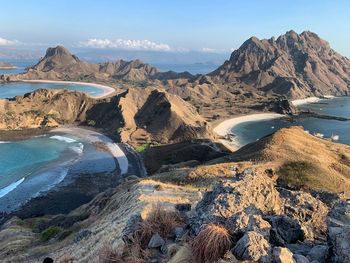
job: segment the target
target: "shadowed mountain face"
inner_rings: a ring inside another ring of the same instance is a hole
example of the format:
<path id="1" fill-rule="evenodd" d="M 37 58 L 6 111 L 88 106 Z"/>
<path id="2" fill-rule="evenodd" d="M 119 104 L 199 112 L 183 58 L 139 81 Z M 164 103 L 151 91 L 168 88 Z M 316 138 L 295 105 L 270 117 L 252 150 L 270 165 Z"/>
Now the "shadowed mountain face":
<path id="1" fill-rule="evenodd" d="M 229 60 L 216 70 L 210 74 L 215 80 L 221 83 L 243 83 L 264 91 L 285 95 L 291 98 L 299 98 L 312 95 L 348 95 L 350 83 L 350 60 L 332 50 L 327 42 L 319 37 L 314 33 L 308 31 L 298 34 L 292 30 L 277 38 L 265 39 L 260 40 L 255 37 L 250 38 L 238 49 L 233 52 Z"/>

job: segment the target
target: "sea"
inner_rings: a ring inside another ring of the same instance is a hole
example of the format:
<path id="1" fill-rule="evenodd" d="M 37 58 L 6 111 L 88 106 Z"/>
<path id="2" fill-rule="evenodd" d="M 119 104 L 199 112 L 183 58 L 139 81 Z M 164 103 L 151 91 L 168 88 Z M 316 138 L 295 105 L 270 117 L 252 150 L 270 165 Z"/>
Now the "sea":
<path id="1" fill-rule="evenodd" d="M 14 210 L 17 206 L 38 195 L 51 189 L 62 182 L 68 174 L 81 173 L 88 173 L 111 172 L 116 169 L 116 164 L 113 156 L 109 153 L 98 150 L 94 144 L 69 134 L 59 133 L 52 133 L 23 140 L 15 141 L 0 141 L 0 212 L 8 212 Z"/>
<path id="2" fill-rule="evenodd" d="M 330 137 L 335 135 L 339 135 L 339 142 L 341 143 L 350 145 L 350 121 L 343 121 L 314 118 L 302 118 L 292 122 L 282 119 L 275 119 L 255 121 L 241 123 L 233 127 L 231 131 L 235 136 L 240 145 L 245 145 L 255 141 L 278 130 L 278 129 L 297 125 L 303 127 L 312 134 L 316 133 L 320 133 L 324 134 L 324 137 Z M 319 102 L 300 105 L 299 108 L 303 110 L 310 110 L 320 114 L 327 115 L 350 118 L 350 97 L 335 97 L 337 98 L 321 100 Z"/>

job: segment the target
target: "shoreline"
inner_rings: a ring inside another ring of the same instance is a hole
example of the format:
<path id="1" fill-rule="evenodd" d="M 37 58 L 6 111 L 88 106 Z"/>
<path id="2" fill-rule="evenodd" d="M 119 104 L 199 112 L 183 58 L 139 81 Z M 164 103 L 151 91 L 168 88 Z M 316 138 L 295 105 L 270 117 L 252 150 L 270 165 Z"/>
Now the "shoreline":
<path id="1" fill-rule="evenodd" d="M 231 138 L 226 138 L 227 136 L 231 134 L 231 132 L 232 128 L 241 123 L 258 121 L 262 120 L 266 120 L 285 117 L 284 116 L 286 115 L 274 113 L 257 113 L 253 114 L 250 114 L 246 115 L 238 116 L 225 120 L 220 123 L 213 129 L 214 133 L 215 133 L 221 137 L 219 141 L 231 151 L 235 151 L 242 147 L 236 138 L 230 137 Z"/>
<path id="2" fill-rule="evenodd" d="M 82 128 L 74 127 L 58 127 L 60 128 L 55 128 L 49 131 L 49 133 L 61 133 L 59 132 L 70 134 L 77 137 L 81 138 L 87 141 L 92 144 L 99 142 L 105 144 L 108 149 L 110 154 L 114 157 L 118 164 L 122 176 L 128 173 L 129 162 L 124 152 L 119 145 L 112 140 L 112 139 L 101 133 L 94 131 Z"/>
<path id="3" fill-rule="evenodd" d="M 79 174 L 79 170 L 70 171 L 71 166 L 66 166 L 67 160 L 62 163 L 62 160 L 57 161 L 57 165 L 53 173 L 59 180 L 47 186 L 47 190 L 41 190 L 25 201 L 21 201 L 18 207 L 14 206 L 13 210 L 9 209 L 3 209 L 0 213 L 10 213 L 14 211 L 21 211 L 23 207 L 35 200 L 45 200 L 47 196 L 51 196 L 63 191 L 62 189 L 72 189 L 71 193 L 75 195 L 84 194 L 80 193 L 79 186 L 76 187 L 75 178 L 79 180 L 85 181 L 97 174 L 103 175 L 105 179 L 110 181 L 109 185 L 117 181 L 118 178 L 122 178 L 128 175 L 132 171 L 129 171 L 129 163 L 131 166 L 132 170 L 137 169 L 142 167 L 142 165 L 138 164 L 135 156 L 130 156 L 130 153 L 123 146 L 116 143 L 111 139 L 105 135 L 96 131 L 75 127 L 63 127 L 61 128 L 56 128 L 48 131 L 44 134 L 60 137 L 62 133 L 68 135 L 81 139 L 81 141 L 92 145 L 99 142 L 105 144 L 107 154 L 112 156 L 110 158 L 114 160 L 116 166 L 114 172 L 104 172 L 96 171 L 89 173 L 82 172 L 81 177 Z M 24 189 L 28 185 L 21 186 L 27 179 L 24 177 L 1 189 L 0 190 L 0 198 L 9 199 L 8 194 L 11 194 L 17 198 L 18 203 L 24 197 L 18 194 L 16 188 L 20 187 Z M 45 165 L 38 170 L 38 174 L 40 170 L 45 173 L 47 166 Z M 98 163 L 94 164 L 92 162 L 91 166 L 102 165 Z M 29 181 L 38 180 L 34 177 L 29 179 Z M 73 163 L 77 167 L 82 164 Z M 0 221 L 3 219 L 0 215 Z M 16 191 L 16 193 L 12 193 L 12 191 Z M 132 172 L 136 174 L 134 170 Z"/>
<path id="4" fill-rule="evenodd" d="M 332 95 L 325 95 L 321 97 L 314 97 L 316 96 L 310 97 L 305 98 L 303 99 L 299 99 L 293 100 L 290 102 L 294 105 L 292 106 L 299 106 L 310 103 L 314 103 L 318 102 L 322 100 L 332 99 L 336 97 Z"/>
<path id="5" fill-rule="evenodd" d="M 83 82 L 73 81 L 69 81 L 49 80 L 19 80 L 19 82 L 36 83 L 42 83 L 61 84 L 74 84 L 78 85 L 95 87 L 103 91 L 103 94 L 97 96 L 93 96 L 87 93 L 88 95 L 89 96 L 95 99 L 99 99 L 107 97 L 111 95 L 117 91 L 113 88 L 109 86 L 104 85 L 95 83 Z"/>

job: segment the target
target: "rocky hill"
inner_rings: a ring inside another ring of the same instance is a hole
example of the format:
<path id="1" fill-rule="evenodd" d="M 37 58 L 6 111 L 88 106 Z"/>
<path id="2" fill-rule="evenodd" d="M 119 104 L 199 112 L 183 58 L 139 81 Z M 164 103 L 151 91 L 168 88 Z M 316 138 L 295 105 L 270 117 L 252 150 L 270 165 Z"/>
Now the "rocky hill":
<path id="1" fill-rule="evenodd" d="M 210 74 L 215 80 L 224 83 L 243 83 L 265 92 L 271 92 L 283 95 L 287 95 L 290 98 L 300 98 L 308 96 L 335 95 L 348 95 L 350 82 L 350 60 L 334 51 L 327 42 L 314 33 L 308 31 L 298 34 L 292 30 L 283 35 L 278 37 L 277 39 L 273 38 L 261 40 L 255 37 L 250 38 L 238 49 L 233 52 L 229 60 L 216 70 Z"/>
<path id="2" fill-rule="evenodd" d="M 136 145 L 140 144 L 177 142 L 199 138 L 213 138 L 211 128 L 190 104 L 175 95 L 168 94 L 164 91 L 147 88 L 143 90 L 133 89 L 110 98 L 97 100 L 93 99 L 81 92 L 62 90 L 39 90 L 8 100 L 0 100 L 0 129 L 7 130 L 23 129 L 45 127 L 55 127 L 60 125 L 73 123 L 89 125 L 99 128 L 103 128 L 106 132 L 114 137 L 121 137 L 122 141 Z"/>
<path id="3" fill-rule="evenodd" d="M 278 155 L 283 163 L 287 158 L 286 150 L 292 147 L 292 155 L 296 154 L 299 162 L 308 162 L 311 158 L 332 166 L 345 165 L 341 154 L 348 155 L 348 147 L 315 139 L 297 127 L 283 130 L 273 136 L 267 137 L 254 147 L 250 146 L 242 149 L 241 156 L 253 159 L 254 163 L 235 161 L 221 158 L 196 167 L 182 166 L 146 179 L 127 179 L 122 185 L 100 194 L 89 203 L 78 208 L 66 215 L 49 215 L 37 218 L 13 218 L 4 224 L 0 230 L 0 255 L 4 262 L 37 262 L 48 256 L 58 262 L 76 261 L 81 262 L 166 262 L 176 263 L 191 262 L 197 263 L 208 262 L 233 263 L 242 262 L 280 263 L 329 262 L 345 263 L 350 261 L 349 214 L 350 204 L 341 194 L 307 189 L 297 189 L 283 183 L 279 179 L 283 174 L 275 170 Z M 319 147 L 313 152 L 309 152 L 312 147 Z M 297 153 L 293 147 L 300 146 Z M 316 174 L 321 178 L 326 174 Z M 330 158 L 326 159 L 326 154 L 330 154 Z M 299 171 L 294 171 L 297 177 Z"/>
<path id="4" fill-rule="evenodd" d="M 15 76 L 11 76 L 11 80 L 28 79 L 38 79 L 61 80 L 84 81 L 114 82 L 120 80 L 136 82 L 140 82 L 153 79 L 161 79 L 182 78 L 184 77 L 189 78 L 194 77 L 188 73 L 183 73 L 179 74 L 174 72 L 161 72 L 156 68 L 139 60 L 126 61 L 122 60 L 118 60 L 114 62 L 108 62 L 96 64 L 91 63 L 81 60 L 76 56 L 72 54 L 63 46 L 58 46 L 53 48 L 48 48 L 44 57 L 35 65 L 27 68 L 28 72 L 24 74 L 20 74 Z"/>
<path id="5" fill-rule="evenodd" d="M 0 100 L 0 129 L 5 130 L 24 129 L 44 127 L 55 127 L 64 124 L 84 121 L 86 117 L 86 111 L 94 104 L 94 100 L 83 93 L 63 90 L 37 90 L 37 91 L 20 96 L 10 100 Z"/>
<path id="6" fill-rule="evenodd" d="M 309 134 L 301 127 L 293 127 L 279 130 L 275 133 L 243 147 L 228 158 L 231 160 L 240 161 L 249 160 L 268 165 L 280 176 L 279 181 L 287 186 L 302 189 L 309 189 L 319 191 L 344 192 L 350 195 L 350 147 L 346 145 L 336 144 L 316 137 Z"/>

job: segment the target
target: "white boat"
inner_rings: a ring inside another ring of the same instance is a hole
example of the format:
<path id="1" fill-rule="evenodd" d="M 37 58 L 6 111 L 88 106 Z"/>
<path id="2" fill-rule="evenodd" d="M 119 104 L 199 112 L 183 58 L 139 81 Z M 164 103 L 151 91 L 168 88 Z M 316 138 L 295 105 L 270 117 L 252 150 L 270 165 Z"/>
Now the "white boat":
<path id="1" fill-rule="evenodd" d="M 332 133 L 331 140 L 334 141 L 338 141 L 339 139 L 339 135 L 333 135 Z"/>

